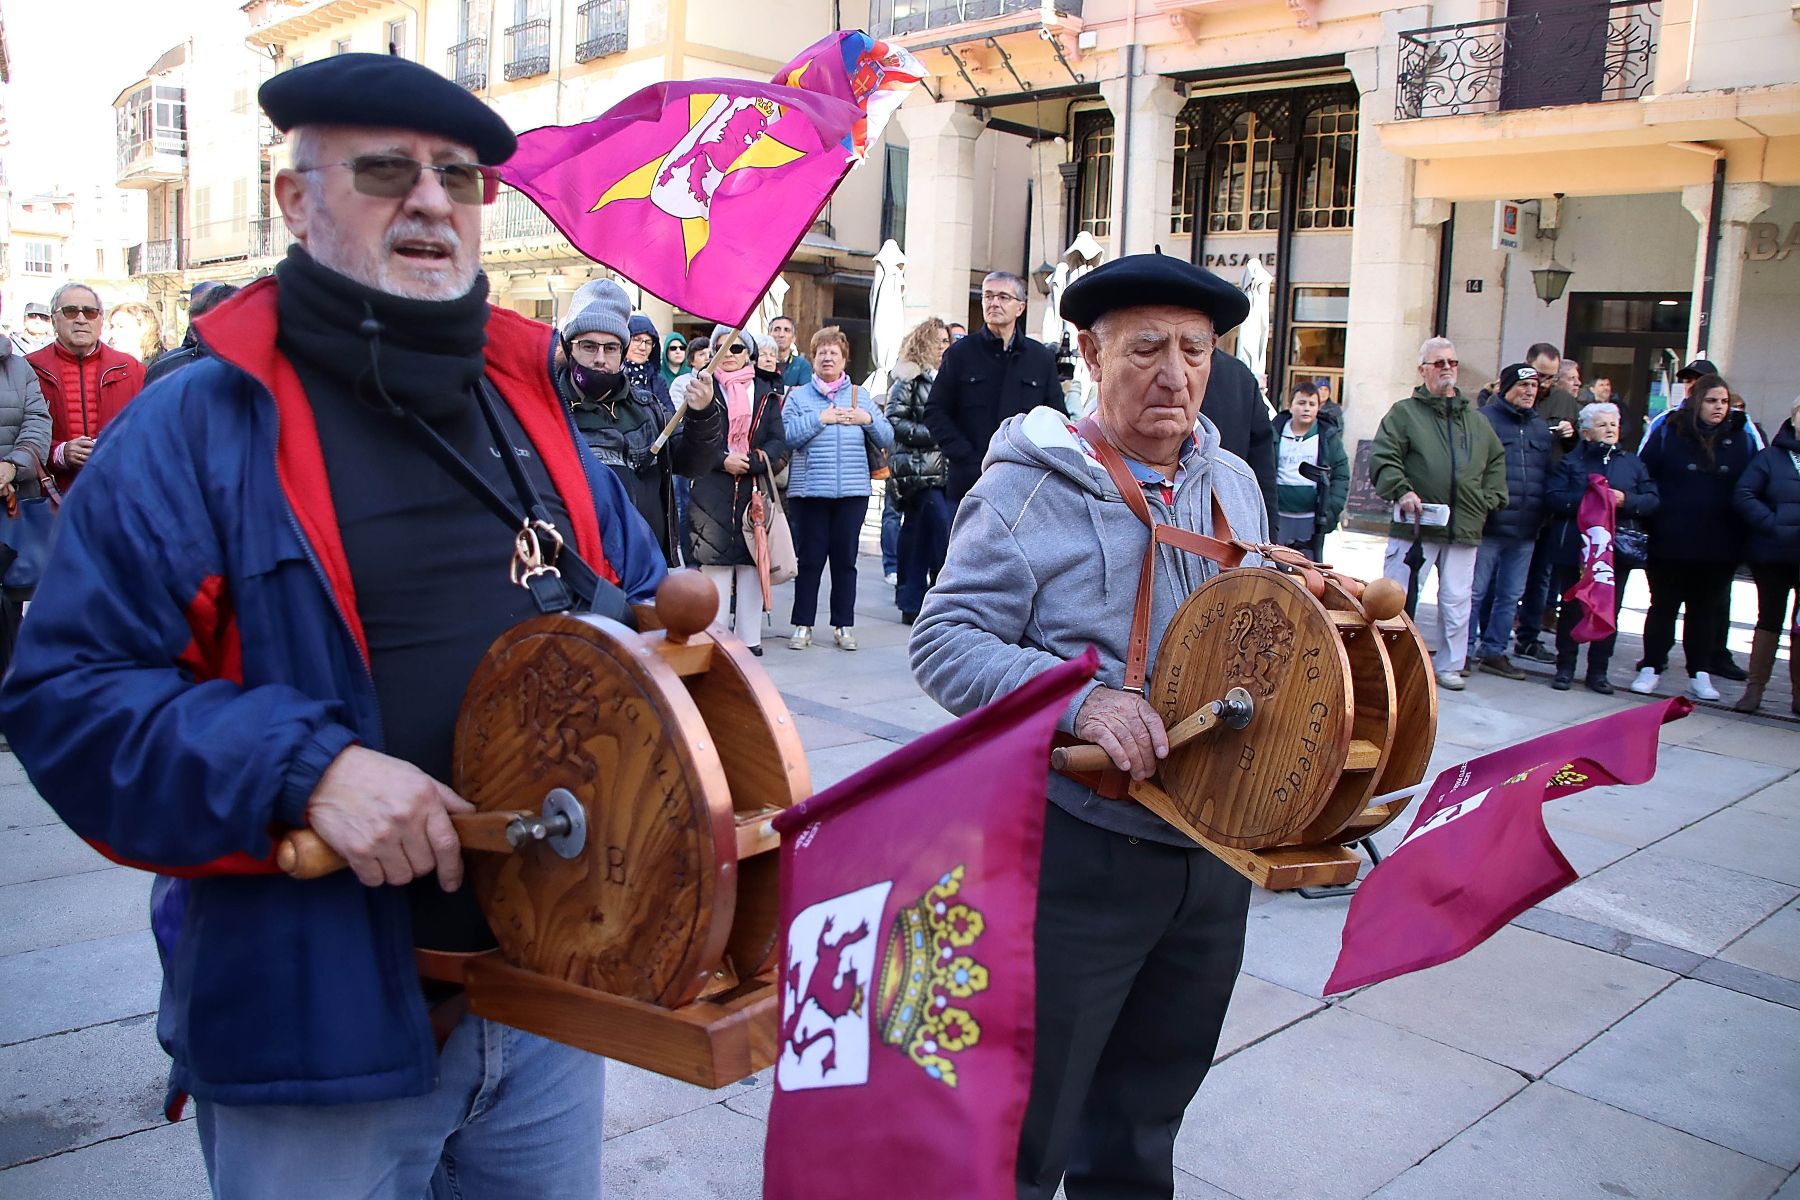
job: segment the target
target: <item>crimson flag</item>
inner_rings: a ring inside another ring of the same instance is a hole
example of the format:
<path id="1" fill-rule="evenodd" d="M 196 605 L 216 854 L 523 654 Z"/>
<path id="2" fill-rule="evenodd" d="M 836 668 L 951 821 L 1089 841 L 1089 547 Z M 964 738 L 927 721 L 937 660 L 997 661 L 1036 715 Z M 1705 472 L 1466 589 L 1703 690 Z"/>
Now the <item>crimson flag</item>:
<path id="1" fill-rule="evenodd" d="M 1404 840 L 1360 883 L 1349 908 L 1338 959 L 1324 992 L 1334 994 L 1449 961 L 1474 948 L 1523 911 L 1573 882 L 1578 876 L 1550 838 L 1541 814 L 1544 802 L 1600 785 L 1645 783 L 1655 773 L 1659 726 L 1692 712 L 1689 700 L 1677 698 L 1607 716 L 1499 750 L 1443 771 L 1431 785 Z"/>
<path id="2" fill-rule="evenodd" d="M 1091 648 L 1081 659 L 1051 669 L 1010 694 L 913 743 L 775 818 L 781 835 L 782 1007 L 764 1167 L 764 1200 L 853 1200 L 900 1195 L 1012 1200 L 1018 1138 L 1029 1090 L 1034 1032 L 1034 931 L 1049 749 L 1054 728 L 1076 690 L 1096 672 L 1097 658 Z"/>
<path id="3" fill-rule="evenodd" d="M 1562 598 L 1582 605 L 1582 617 L 1570 635 L 1576 643 L 1590 643 L 1603 640 L 1616 634 L 1615 571 L 1615 503 L 1610 485 L 1603 474 L 1589 474 L 1587 487 L 1578 506 L 1577 525 L 1582 537 L 1581 576 Z"/>

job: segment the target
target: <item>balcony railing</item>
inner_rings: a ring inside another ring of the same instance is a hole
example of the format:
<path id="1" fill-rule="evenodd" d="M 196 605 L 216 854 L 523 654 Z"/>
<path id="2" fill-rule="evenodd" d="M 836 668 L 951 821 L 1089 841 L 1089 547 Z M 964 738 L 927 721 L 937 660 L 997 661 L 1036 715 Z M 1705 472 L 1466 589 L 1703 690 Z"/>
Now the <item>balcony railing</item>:
<path id="1" fill-rule="evenodd" d="M 1616 4 L 1596 3 L 1553 13 L 1533 14 L 1401 32 L 1396 113 L 1397 119 L 1502 111 L 1643 97 L 1653 76 L 1661 14 L 1661 0 L 1622 0 Z"/>
<path id="2" fill-rule="evenodd" d="M 116 148 L 116 176 L 121 180 L 135 176 L 146 179 L 175 180 L 182 176 L 186 164 L 187 140 L 185 132 L 180 130 L 158 130 L 152 137 L 120 140 Z"/>
<path id="3" fill-rule="evenodd" d="M 538 18 L 508 27 L 504 32 L 506 56 L 503 70 L 504 76 L 509 81 L 548 73 L 550 69 L 550 21 L 546 18 Z"/>
<path id="4" fill-rule="evenodd" d="M 870 0 L 870 31 L 878 38 L 906 34 L 984 20 L 1008 14 L 1035 16 L 1048 9 L 1059 15 L 1081 16 L 1082 0 L 940 0 Z"/>
<path id="5" fill-rule="evenodd" d="M 293 239 L 282 216 L 271 217 L 249 221 L 249 258 L 275 257 L 284 256 Z"/>
<path id="6" fill-rule="evenodd" d="M 487 40 L 483 38 L 472 38 L 452 46 L 448 52 L 449 69 L 448 73 L 454 82 L 471 91 L 486 90 L 488 80 L 488 57 Z"/>
<path id="7" fill-rule="evenodd" d="M 184 244 L 171 239 L 144 243 L 127 249 L 127 270 L 129 277 L 174 273 L 184 269 L 185 263 Z"/>
<path id="8" fill-rule="evenodd" d="M 578 62 L 585 62 L 605 56 L 624 52 L 628 47 L 629 0 L 585 0 L 577 10 L 580 25 L 575 57 Z"/>
<path id="9" fill-rule="evenodd" d="M 500 241 L 533 238 L 551 238 L 559 235 L 555 227 L 545 215 L 523 194 L 509 188 L 502 190 L 495 203 L 483 210 L 482 238 L 484 245 Z"/>

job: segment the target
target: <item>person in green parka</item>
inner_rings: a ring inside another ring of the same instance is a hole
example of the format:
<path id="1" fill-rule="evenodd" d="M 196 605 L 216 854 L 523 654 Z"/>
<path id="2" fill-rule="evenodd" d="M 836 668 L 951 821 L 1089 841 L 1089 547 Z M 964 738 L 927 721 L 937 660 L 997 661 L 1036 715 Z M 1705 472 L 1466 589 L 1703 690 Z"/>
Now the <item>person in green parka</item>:
<path id="1" fill-rule="evenodd" d="M 664 339 L 661 372 L 666 382 L 672 385 L 676 379 L 688 372 L 687 338 L 678 332 L 672 332 Z"/>
<path id="2" fill-rule="evenodd" d="M 1321 419 L 1321 399 L 1318 388 L 1310 381 L 1297 382 L 1286 410 L 1273 417 L 1272 425 L 1277 454 L 1278 525 L 1275 539 L 1281 544 L 1305 553 L 1314 561 L 1322 561 L 1325 535 L 1337 527 L 1347 500 L 1351 468 L 1337 427 Z M 1322 484 L 1301 470 L 1309 466 L 1323 469 L 1328 474 Z"/>
<path id="3" fill-rule="evenodd" d="M 1416 536 L 1422 541 L 1426 559 L 1417 576 L 1420 587 L 1434 569 L 1439 577 L 1435 617 L 1419 621 L 1420 631 L 1432 651 L 1439 685 L 1450 690 L 1463 690 L 1475 560 L 1488 514 L 1508 504 L 1504 450 L 1491 425 L 1456 386 L 1459 365 L 1454 344 L 1444 338 L 1430 338 L 1421 346 L 1419 368 L 1422 381 L 1410 396 L 1397 402 L 1381 421 L 1369 458 L 1370 480 L 1376 493 L 1396 506 L 1384 560 L 1384 574 L 1406 586 L 1412 569 L 1404 562 Z M 1442 506 L 1441 519 L 1431 524 L 1425 506 Z"/>

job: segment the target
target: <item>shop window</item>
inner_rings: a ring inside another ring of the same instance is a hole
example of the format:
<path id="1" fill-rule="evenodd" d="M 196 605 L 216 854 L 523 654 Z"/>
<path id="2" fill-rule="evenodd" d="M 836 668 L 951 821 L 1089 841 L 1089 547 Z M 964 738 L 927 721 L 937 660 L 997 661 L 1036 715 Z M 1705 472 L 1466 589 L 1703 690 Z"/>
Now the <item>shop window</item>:
<path id="1" fill-rule="evenodd" d="M 1190 173 L 1189 154 L 1194 148 L 1195 128 L 1186 119 L 1177 121 L 1175 132 L 1171 210 L 1171 234 L 1184 235 L 1193 233 L 1193 217 L 1195 205 L 1195 190 Z"/>
<path id="2" fill-rule="evenodd" d="M 907 148 L 890 145 L 885 147 L 883 193 L 880 226 L 880 238 L 883 243 L 890 239 L 904 247 L 906 236 L 906 213 L 907 209 L 909 152 Z"/>
<path id="3" fill-rule="evenodd" d="M 55 245 L 45 241 L 25 241 L 20 243 L 22 258 L 21 270 L 23 274 L 42 275 L 52 275 L 56 273 Z"/>
<path id="4" fill-rule="evenodd" d="M 1296 229 L 1350 229 L 1353 222 L 1358 109 L 1355 104 L 1335 104 L 1314 109 L 1306 118 L 1302 132 L 1300 193 L 1296 216 Z"/>
<path id="5" fill-rule="evenodd" d="M 1080 165 L 1077 186 L 1077 205 L 1080 229 L 1097 238 L 1109 238 L 1113 164 L 1114 123 L 1110 113 L 1094 112 L 1077 114 L 1076 160 Z"/>
<path id="6" fill-rule="evenodd" d="M 1342 384 L 1349 311 L 1349 289 L 1340 287 L 1297 286 L 1293 289 L 1290 313 L 1289 344 L 1280 405 L 1285 408 L 1287 399 L 1297 382 L 1326 380 L 1331 387 L 1333 399 L 1340 403 L 1344 400 Z"/>
<path id="7" fill-rule="evenodd" d="M 1210 232 L 1234 232 L 1276 230 L 1281 194 L 1281 168 L 1274 158 L 1275 136 L 1252 112 L 1244 112 L 1213 146 L 1211 177 L 1209 183 L 1208 228 Z"/>

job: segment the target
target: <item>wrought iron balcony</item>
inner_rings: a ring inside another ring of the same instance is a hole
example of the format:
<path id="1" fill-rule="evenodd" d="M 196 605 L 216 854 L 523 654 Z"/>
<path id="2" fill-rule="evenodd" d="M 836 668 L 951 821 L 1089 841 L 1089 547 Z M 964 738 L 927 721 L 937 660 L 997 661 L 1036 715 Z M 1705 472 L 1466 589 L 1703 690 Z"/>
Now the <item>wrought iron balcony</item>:
<path id="1" fill-rule="evenodd" d="M 271 217 L 249 221 L 249 258 L 279 257 L 285 255 L 293 239 L 282 216 Z"/>
<path id="2" fill-rule="evenodd" d="M 448 73 L 454 82 L 472 92 L 487 89 L 488 77 L 488 57 L 487 40 L 483 38 L 472 38 L 451 46 L 448 52 L 449 68 Z"/>
<path id="3" fill-rule="evenodd" d="M 484 245 L 505 241 L 525 239 L 547 239 L 559 236 L 555 226 L 526 196 L 510 188 L 503 188 L 495 203 L 483 209 L 482 238 Z"/>
<path id="4" fill-rule="evenodd" d="M 506 56 L 503 70 L 504 76 L 509 81 L 548 73 L 550 69 L 550 22 L 548 18 L 537 18 L 508 27 L 504 32 Z"/>
<path id="5" fill-rule="evenodd" d="M 580 25 L 575 57 L 578 62 L 586 62 L 605 56 L 624 52 L 628 47 L 629 0 L 585 0 L 577 10 Z"/>
<path id="6" fill-rule="evenodd" d="M 1616 3 L 1594 3 L 1552 13 L 1532 14 L 1413 30 L 1400 33 L 1396 115 L 1398 119 L 1490 112 L 1640 98 L 1646 93 L 1654 71 L 1661 12 L 1661 0 L 1622 0 Z"/>
<path id="7" fill-rule="evenodd" d="M 144 243 L 127 249 L 127 270 L 130 277 L 177 273 L 185 267 L 185 243 L 174 240 L 162 240 Z"/>
<path id="8" fill-rule="evenodd" d="M 1057 15 L 1080 17 L 1082 10 L 1082 0 L 870 0 L 870 30 L 878 39 L 985 20 L 1008 14 L 1035 16 L 1050 8 Z"/>

